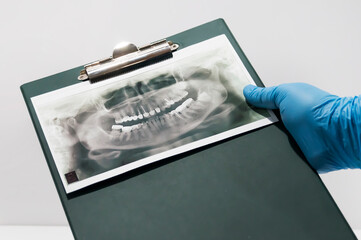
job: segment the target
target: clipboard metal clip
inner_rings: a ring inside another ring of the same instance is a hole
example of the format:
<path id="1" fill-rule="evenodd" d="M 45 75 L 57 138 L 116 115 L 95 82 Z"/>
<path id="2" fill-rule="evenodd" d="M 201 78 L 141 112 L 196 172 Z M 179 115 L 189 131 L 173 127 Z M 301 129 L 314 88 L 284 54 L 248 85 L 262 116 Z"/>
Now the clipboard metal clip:
<path id="1" fill-rule="evenodd" d="M 92 83 L 127 72 L 134 70 L 171 57 L 173 56 L 172 52 L 178 49 L 179 45 L 167 40 L 163 39 L 138 48 L 136 45 L 128 42 L 122 42 L 117 44 L 113 51 L 113 55 L 111 57 L 96 61 L 89 64 L 85 65 L 83 70 L 81 70 L 78 80 L 83 81 L 89 80 Z"/>

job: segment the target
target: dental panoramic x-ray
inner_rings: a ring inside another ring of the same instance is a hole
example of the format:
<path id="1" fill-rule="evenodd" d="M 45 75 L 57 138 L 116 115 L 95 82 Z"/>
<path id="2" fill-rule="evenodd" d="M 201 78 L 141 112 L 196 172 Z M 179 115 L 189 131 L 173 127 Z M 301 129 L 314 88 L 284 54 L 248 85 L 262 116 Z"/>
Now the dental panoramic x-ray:
<path id="1" fill-rule="evenodd" d="M 87 85 L 81 84 L 58 90 L 59 92 L 36 97 L 33 102 L 53 156 L 67 192 L 73 191 L 96 182 L 149 163 L 247 131 L 270 123 L 275 120 L 271 112 L 251 109 L 246 103 L 242 93 L 243 87 L 253 81 L 226 38 L 221 36 L 179 51 L 172 60 L 168 60 L 139 71 L 128 76 L 124 75 L 117 80 L 108 83 Z"/>

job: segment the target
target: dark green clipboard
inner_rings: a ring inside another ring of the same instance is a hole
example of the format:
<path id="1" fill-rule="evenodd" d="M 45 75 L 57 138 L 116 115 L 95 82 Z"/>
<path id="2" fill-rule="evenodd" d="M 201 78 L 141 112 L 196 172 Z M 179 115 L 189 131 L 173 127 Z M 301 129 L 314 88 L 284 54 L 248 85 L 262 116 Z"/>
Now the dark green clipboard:
<path id="1" fill-rule="evenodd" d="M 357 239 L 317 174 L 307 163 L 294 141 L 288 134 L 281 122 L 186 153 L 157 162 L 71 193 L 66 194 L 32 104 L 30 98 L 59 88 L 78 83 L 77 77 L 82 67 L 78 67 L 58 74 L 22 85 L 21 89 L 45 156 L 65 212 L 75 238 L 88 240 L 95 239 L 270 239 Z M 222 34 L 226 35 L 257 85 L 264 86 L 234 38 L 223 19 L 219 19 L 167 38 L 179 44 L 180 49 Z"/>

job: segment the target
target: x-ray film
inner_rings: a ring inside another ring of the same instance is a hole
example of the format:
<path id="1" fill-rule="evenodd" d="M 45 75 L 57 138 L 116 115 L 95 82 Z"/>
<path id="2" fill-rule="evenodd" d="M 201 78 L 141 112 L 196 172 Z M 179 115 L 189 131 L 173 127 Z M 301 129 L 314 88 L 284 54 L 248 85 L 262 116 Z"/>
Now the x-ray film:
<path id="1" fill-rule="evenodd" d="M 34 97 L 32 101 L 53 158 L 67 193 L 80 189 L 84 187 L 159 160 L 185 152 L 278 121 L 271 111 L 252 109 L 246 102 L 242 93 L 244 86 L 254 82 L 227 38 L 222 35 L 175 52 L 173 58 L 132 72 L 93 84 L 84 82 Z"/>

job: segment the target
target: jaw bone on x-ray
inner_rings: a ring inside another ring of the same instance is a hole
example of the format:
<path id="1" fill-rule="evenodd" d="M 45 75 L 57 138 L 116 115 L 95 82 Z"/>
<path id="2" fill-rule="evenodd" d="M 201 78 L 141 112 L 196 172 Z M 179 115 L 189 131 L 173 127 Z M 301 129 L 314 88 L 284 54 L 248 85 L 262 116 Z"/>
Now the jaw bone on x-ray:
<path id="1" fill-rule="evenodd" d="M 204 120 L 227 99 L 227 92 L 223 85 L 217 80 L 217 71 L 213 71 L 203 68 L 193 68 L 188 76 L 180 75 L 173 73 L 157 76 L 151 79 L 146 79 L 110 92 L 103 96 L 96 105 L 99 108 L 89 115 L 76 118 L 74 128 L 80 141 L 89 151 L 89 158 L 99 161 L 117 158 L 125 150 L 160 147 L 165 144 L 169 146 L 172 141 L 177 141 L 181 145 L 185 134 L 201 125 L 204 129 L 210 122 Z M 224 110 L 230 112 L 232 105 L 223 106 Z"/>
<path id="2" fill-rule="evenodd" d="M 39 115 L 43 117 L 43 128 L 53 152 L 54 158 L 61 173 L 75 172 L 79 181 L 106 171 L 123 166 L 130 163 L 227 131 L 270 116 L 267 111 L 257 112 L 248 107 L 242 94 L 243 87 L 251 82 L 232 52 L 226 48 L 217 48 L 210 51 L 204 51 L 160 67 L 156 69 L 138 74 L 129 78 L 75 95 L 59 99 L 55 102 L 38 109 Z"/>

